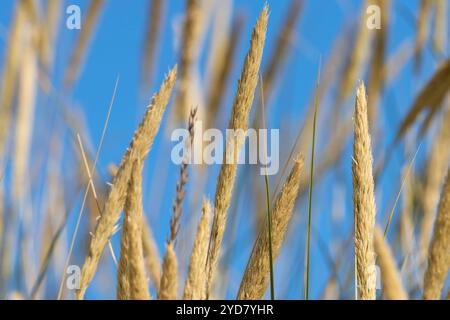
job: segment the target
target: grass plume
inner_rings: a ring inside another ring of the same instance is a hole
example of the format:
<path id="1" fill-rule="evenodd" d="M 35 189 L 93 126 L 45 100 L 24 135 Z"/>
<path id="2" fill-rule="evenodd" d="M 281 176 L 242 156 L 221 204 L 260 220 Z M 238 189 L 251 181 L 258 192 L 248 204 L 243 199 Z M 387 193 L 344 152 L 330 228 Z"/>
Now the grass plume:
<path id="1" fill-rule="evenodd" d="M 269 14 L 267 5 L 265 5 L 259 16 L 251 37 L 250 47 L 245 60 L 238 86 L 237 93 L 234 100 L 231 118 L 228 128 L 237 130 L 240 129 L 245 131 L 247 129 L 250 110 L 253 100 L 258 78 L 258 74 L 263 51 Z M 207 297 L 212 287 L 212 281 L 216 269 L 227 218 L 227 212 L 230 204 L 233 188 L 237 167 L 237 162 L 233 160 L 231 164 L 224 163 L 221 167 L 216 189 L 213 224 L 209 248 L 207 276 L 208 276 L 207 289 Z M 238 143 L 236 136 L 234 141 L 227 141 L 226 154 L 230 153 L 229 147 L 233 148 L 232 152 L 236 160 L 243 142 Z"/>
<path id="2" fill-rule="evenodd" d="M 366 94 L 364 84 L 361 82 L 357 90 L 354 118 L 354 134 L 353 157 L 352 169 L 353 175 L 353 196 L 355 227 L 355 249 L 357 272 L 357 281 L 359 289 L 360 298 L 364 300 L 374 300 L 376 296 L 376 284 L 375 263 L 373 243 L 376 210 L 374 192 L 374 181 L 372 171 L 372 162 L 373 164 L 371 145 L 371 141 L 368 124 L 367 105 Z"/>

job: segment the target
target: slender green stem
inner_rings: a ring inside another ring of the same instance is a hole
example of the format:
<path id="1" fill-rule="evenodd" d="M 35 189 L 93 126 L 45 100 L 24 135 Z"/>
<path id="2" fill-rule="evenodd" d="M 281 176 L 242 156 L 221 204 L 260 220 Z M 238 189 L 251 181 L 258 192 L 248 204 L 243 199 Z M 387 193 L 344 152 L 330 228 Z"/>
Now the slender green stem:
<path id="1" fill-rule="evenodd" d="M 266 168 L 265 180 L 266 190 L 266 198 L 267 208 L 268 230 L 269 245 L 270 275 L 270 288 L 271 300 L 274 300 L 275 293 L 274 292 L 274 282 L 273 261 L 272 236 L 272 213 L 270 209 L 270 205 L 269 184 L 267 172 L 267 166 Z"/>
<path id="2" fill-rule="evenodd" d="M 318 96 L 319 76 L 316 85 L 316 89 L 314 101 L 314 114 L 313 123 L 312 146 L 311 158 L 310 171 L 310 184 L 309 188 L 308 211 L 307 234 L 305 269 L 305 281 L 304 296 L 305 300 L 309 300 L 309 284 L 310 262 L 310 246 L 311 228 L 312 206 L 313 181 L 314 173 L 314 165 L 315 145 L 316 127 L 318 107 Z M 319 74 L 320 76 L 320 65 L 319 67 Z"/>
<path id="3" fill-rule="evenodd" d="M 269 182 L 267 170 L 267 139 L 264 142 L 264 153 L 266 165 L 265 168 L 265 179 L 266 197 L 268 229 L 269 254 L 269 259 L 270 281 L 270 292 L 271 300 L 275 300 L 274 283 L 273 260 L 272 235 L 272 214 L 270 208 L 270 201 Z M 261 76 L 260 78 L 261 91 L 262 117 L 263 127 L 266 128 L 265 107 L 264 103 L 264 99 L 263 82 Z"/>

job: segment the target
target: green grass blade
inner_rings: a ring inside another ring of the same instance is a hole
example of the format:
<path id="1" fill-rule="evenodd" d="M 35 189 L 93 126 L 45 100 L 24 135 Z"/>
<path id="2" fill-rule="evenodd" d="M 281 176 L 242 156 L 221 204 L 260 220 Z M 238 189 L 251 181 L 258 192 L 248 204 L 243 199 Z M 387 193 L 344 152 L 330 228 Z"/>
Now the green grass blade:
<path id="1" fill-rule="evenodd" d="M 308 211 L 307 234 L 306 248 L 305 271 L 305 281 L 304 296 L 305 300 L 309 300 L 309 284 L 310 262 L 310 248 L 311 228 L 312 206 L 313 187 L 314 167 L 315 144 L 316 128 L 317 117 L 318 109 L 318 98 L 320 71 L 320 63 L 319 68 L 318 77 L 315 90 L 314 107 L 313 129 L 312 140 L 311 165 L 310 163 L 310 181 L 308 201 Z"/>

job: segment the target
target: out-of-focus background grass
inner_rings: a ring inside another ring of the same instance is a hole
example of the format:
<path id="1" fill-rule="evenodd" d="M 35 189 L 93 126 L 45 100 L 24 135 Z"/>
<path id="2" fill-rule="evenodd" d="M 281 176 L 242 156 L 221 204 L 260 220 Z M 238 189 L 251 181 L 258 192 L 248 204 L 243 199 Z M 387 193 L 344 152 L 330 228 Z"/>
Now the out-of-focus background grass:
<path id="1" fill-rule="evenodd" d="M 56 227 L 46 232 L 47 176 L 53 172 L 59 175 L 64 197 L 61 216 L 68 213 L 69 218 L 60 238 L 42 286 L 40 298 L 55 298 L 82 197 L 77 186 L 80 166 L 76 141 L 62 119 L 61 110 L 68 107 L 84 127 L 80 133 L 87 148 L 93 154 L 100 138 L 115 83 L 119 77 L 117 93 L 97 169 L 103 188 L 111 179 L 107 167 L 120 161 L 152 95 L 158 88 L 165 74 L 179 59 L 180 30 L 185 8 L 184 1 L 165 1 L 151 84 L 144 86 L 140 82 L 149 0 L 123 1 L 108 0 L 104 5 L 84 59 L 79 77 L 72 90 L 66 91 L 61 84 L 73 48 L 80 31 L 67 29 L 65 25 L 67 14 L 62 13 L 58 29 L 53 70 L 50 75 L 51 89 L 49 95 L 40 90 L 37 96 L 29 166 L 31 214 L 30 235 L 33 240 L 29 260 L 32 264 L 23 266 L 16 243 L 6 267 L 10 272 L 2 289 L 3 298 L 14 291 L 26 295 L 28 285 L 22 274 L 30 273 L 33 284 L 42 258 L 42 242 L 48 232 L 55 233 Z M 363 0 L 306 0 L 288 47 L 288 54 L 279 72 L 271 98 L 266 102 L 268 127 L 281 129 L 280 170 L 287 157 L 299 129 L 306 119 L 306 112 L 312 98 L 320 62 L 322 61 L 321 78 L 327 77 L 330 71 L 324 67 L 334 53 L 333 45 L 340 36 L 348 39 L 342 59 L 351 52 L 363 9 Z M 341 288 L 336 298 L 354 298 L 352 238 L 353 217 L 351 169 L 351 133 L 336 163 L 315 181 L 313 202 L 310 297 L 321 299 L 335 264 Z M 245 180 L 244 166 L 240 166 L 233 195 L 229 223 L 224 242 L 223 274 L 228 276 L 218 289 L 219 296 L 234 298 L 255 237 L 257 211 L 265 208 L 254 191 L 254 185 L 264 186 L 264 177 L 259 175 Z M 379 104 L 379 118 L 373 138 L 374 160 L 378 163 L 391 143 L 398 127 L 420 89 L 448 54 L 448 49 L 441 56 L 432 51 L 431 34 L 423 51 L 422 69 L 415 73 L 412 55 L 399 62 L 399 72 L 386 86 Z M 179 170 L 170 160 L 170 153 L 174 143 L 170 141 L 170 115 L 174 110 L 169 108 L 158 136 L 146 163 L 144 174 L 144 208 L 161 252 L 169 231 L 169 223 Z M 305 192 L 299 199 L 285 244 L 275 266 L 275 289 L 277 298 L 302 299 L 306 231 L 307 199 Z M 206 168 L 190 167 L 180 233 L 176 245 L 181 275 L 185 273 L 203 195 L 213 200 L 219 165 Z M 232 19 L 241 14 L 244 20 L 230 78 L 219 114 L 218 129 L 226 129 L 243 61 L 248 48 L 252 30 L 264 1 L 236 0 L 229 2 Z M 384 227 L 402 181 L 402 174 L 420 143 L 411 137 L 407 148 L 402 142 L 397 147 L 376 185 L 377 222 Z M 417 32 L 416 21 L 420 1 L 392 0 L 389 12 L 388 38 L 386 54 L 388 60 L 402 47 L 412 50 Z M 206 95 L 208 88 L 208 61 L 214 22 L 227 12 L 222 1 L 209 0 L 211 7 L 197 66 L 199 90 Z M 333 134 L 325 134 L 340 120 L 330 115 L 330 108 L 336 100 L 340 75 L 336 70 L 335 79 L 320 104 L 321 112 L 317 123 L 318 133 L 317 159 L 321 159 Z M 262 65 L 264 71 L 291 4 L 290 0 L 269 1 L 270 17 Z M 116 280 L 114 264 L 106 249 L 103 262 L 87 294 L 87 298 L 114 298 Z M 0 67 L 4 64 L 10 25 L 18 1 L 5 0 L 0 3 Z M 71 264 L 83 265 L 91 224 L 87 223 L 89 215 L 85 211 Z M 401 273 L 412 298 L 420 297 L 422 276 L 407 265 Z M 436 128 L 434 124 L 423 140 L 413 167 L 419 179 Z M 396 209 L 388 237 L 401 267 L 406 258 L 399 245 L 398 220 L 400 210 Z M 18 210 L 8 195 L 11 187 L 11 163 L 7 162 L 4 177 L 6 210 Z M 353 93 L 343 104 L 341 119 L 349 119 L 355 99 Z M 72 4 L 80 5 L 83 19 L 90 1 L 64 1 L 63 9 Z M 58 139 L 60 161 L 52 164 L 51 159 L 55 157 L 51 149 Z M 369 60 L 359 73 L 359 79 L 368 80 Z M 118 233 L 111 238 L 114 249 L 118 255 L 120 237 Z M 270 178 L 270 186 L 273 191 L 278 175 Z M 375 49 L 370 44 L 367 56 Z M 309 168 L 309 152 L 305 161 Z"/>

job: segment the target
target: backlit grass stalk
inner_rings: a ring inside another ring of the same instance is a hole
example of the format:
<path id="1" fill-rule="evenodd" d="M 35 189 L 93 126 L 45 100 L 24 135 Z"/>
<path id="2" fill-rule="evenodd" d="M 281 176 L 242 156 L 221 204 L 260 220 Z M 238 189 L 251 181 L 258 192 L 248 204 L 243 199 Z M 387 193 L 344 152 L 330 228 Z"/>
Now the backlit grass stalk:
<path id="1" fill-rule="evenodd" d="M 240 129 L 245 132 L 247 128 L 250 109 L 253 102 L 264 45 L 269 14 L 267 5 L 266 4 L 260 14 L 252 35 L 249 52 L 246 57 L 240 79 L 238 85 L 237 93 L 233 105 L 231 119 L 228 128 L 236 130 Z M 230 161 L 233 163 L 223 163 L 221 167 L 216 189 L 215 200 L 214 216 L 208 258 L 207 279 L 207 297 L 212 287 L 212 282 L 217 266 L 222 241 L 227 220 L 227 212 L 230 205 L 237 167 L 236 161 Z M 223 158 L 225 160 L 231 152 L 236 160 L 239 158 L 239 154 L 242 144 L 235 135 L 234 139 L 230 139 L 227 143 L 226 151 Z M 228 149 L 232 146 L 232 150 Z"/>
<path id="2" fill-rule="evenodd" d="M 128 149 L 120 165 L 107 198 L 102 214 L 98 222 L 90 242 L 88 255 L 83 265 L 80 282 L 80 289 L 76 290 L 75 297 L 78 299 L 82 299 L 89 284 L 93 277 L 104 248 L 120 216 L 121 211 L 124 205 L 128 184 L 132 170 L 133 163 L 138 159 L 143 162 L 152 145 L 159 128 L 163 114 L 166 108 L 176 77 L 176 67 L 170 71 L 157 94 L 153 96 L 152 101 L 146 112 L 142 121 L 135 133 Z"/>
<path id="3" fill-rule="evenodd" d="M 23 30 L 26 23 L 26 13 L 22 2 L 17 2 L 17 3 L 10 29 L 7 47 L 5 54 L 5 61 L 3 65 L 2 80 L 0 90 L 0 170 L 4 170 L 3 160 L 8 132 L 10 126 L 11 108 L 16 80 L 18 77 L 19 67 L 19 63 L 21 59 L 22 51 L 21 43 Z"/>
<path id="4" fill-rule="evenodd" d="M 434 231 L 428 257 L 428 264 L 424 279 L 424 289 L 423 298 L 427 300 L 435 299 L 434 300 L 440 299 L 447 275 L 450 268 L 450 168 L 447 172 L 444 186 L 442 190 L 437 217 L 434 226 Z"/>
<path id="5" fill-rule="evenodd" d="M 414 66 L 416 71 L 420 70 L 422 62 L 422 52 L 426 43 L 429 32 L 429 17 L 431 9 L 432 0 L 421 0 L 419 10 L 417 24 L 417 32 L 414 51 Z"/>
<path id="6" fill-rule="evenodd" d="M 303 169 L 303 158 L 295 160 L 294 165 L 275 200 L 272 209 L 272 233 L 273 263 L 279 254 L 287 231 L 288 226 L 291 220 L 296 199 L 298 195 L 301 174 Z M 255 242 L 243 276 L 241 282 L 237 296 L 237 299 L 244 300 L 255 300 L 262 299 L 267 289 L 269 278 L 270 265 L 268 259 L 269 249 L 268 232 L 262 228 Z"/>
<path id="7" fill-rule="evenodd" d="M 125 214 L 124 219 L 124 232 L 129 232 L 127 237 L 128 243 L 128 260 L 129 294 L 129 298 L 133 300 L 147 300 L 150 298 L 146 276 L 142 245 L 142 240 L 141 236 L 142 232 L 142 218 L 143 214 L 142 203 L 142 164 L 138 158 L 134 164 L 128 187 L 127 196 L 124 209 Z"/>
<path id="8" fill-rule="evenodd" d="M 190 260 L 188 274 L 186 280 L 184 291 L 183 299 L 188 300 L 195 300 L 204 299 L 206 295 L 206 264 L 208 249 L 208 243 L 210 232 L 211 210 L 211 205 L 208 200 L 204 200 L 202 207 L 202 214 L 199 222 Z"/>
<path id="9" fill-rule="evenodd" d="M 444 183 L 445 174 L 450 160 L 450 151 L 448 147 L 448 142 L 450 138 L 450 107 L 445 112 L 443 116 L 437 133 L 433 140 L 425 168 L 425 181 L 423 191 L 423 218 L 420 226 L 419 241 L 419 262 L 424 263 L 427 261 L 429 245 L 433 230 L 433 224 L 435 220 L 441 189 Z"/>
<path id="10" fill-rule="evenodd" d="M 212 127 L 217 116 L 218 110 L 221 103 L 225 96 L 227 87 L 228 80 L 232 72 L 234 59 L 237 51 L 244 20 L 242 16 L 238 16 L 235 20 L 229 33 L 229 37 L 223 40 L 218 49 L 214 50 L 211 65 L 211 83 L 208 94 L 207 106 L 208 110 L 208 127 Z"/>
<path id="11" fill-rule="evenodd" d="M 177 123 L 186 121 L 189 115 L 189 107 L 193 76 L 195 65 L 199 52 L 199 46 L 201 38 L 201 31 L 203 10 L 201 0 L 185 0 L 186 6 L 186 13 L 182 28 L 182 34 L 180 51 L 179 76 L 178 90 L 175 102 L 175 119 Z"/>
<path id="12" fill-rule="evenodd" d="M 150 0 L 149 7 L 149 12 L 147 16 L 147 26 L 144 50 L 143 60 L 142 64 L 141 75 L 142 87 L 151 86 L 151 80 L 153 75 L 153 71 L 154 62 L 157 50 L 161 24 L 164 11 L 164 0 Z"/>
<path id="13" fill-rule="evenodd" d="M 381 278 L 383 285 L 383 290 L 385 297 L 389 300 L 407 300 L 407 295 L 402 285 L 400 273 L 397 267 L 395 259 L 392 251 L 389 245 L 386 241 L 384 237 L 383 231 L 378 227 L 375 228 L 374 245 L 375 251 L 377 255 L 378 263 L 381 273 Z"/>
<path id="14" fill-rule="evenodd" d="M 373 164 L 371 145 L 371 141 L 368 124 L 366 94 L 364 84 L 360 83 L 357 92 L 354 117 L 354 134 L 353 157 L 352 169 L 353 175 L 353 197 L 355 228 L 355 249 L 357 273 L 357 283 L 359 288 L 360 298 L 364 300 L 374 300 L 376 297 L 376 280 L 375 263 L 373 243 L 376 209 L 375 205 L 374 188 L 374 181 L 372 171 L 372 162 Z"/>
<path id="15" fill-rule="evenodd" d="M 161 260 L 158 248 L 151 228 L 144 216 L 143 215 L 142 236 L 142 243 L 144 255 L 144 258 L 147 270 L 155 288 L 158 292 L 161 279 L 161 272 L 162 274 L 161 265 Z"/>
<path id="16" fill-rule="evenodd" d="M 85 55 L 88 48 L 89 41 L 93 34 L 94 30 L 99 18 L 99 15 L 103 6 L 104 2 L 103 0 L 91 0 L 90 6 L 87 11 L 86 18 L 82 23 L 82 25 L 78 39 L 74 49 L 73 50 L 63 81 L 66 88 L 70 88 L 73 84 L 78 76 L 80 72 L 83 55 Z"/>
<path id="17" fill-rule="evenodd" d="M 166 246 L 166 254 L 164 258 L 162 271 L 161 281 L 158 293 L 158 299 L 163 300 L 174 300 L 177 298 L 178 284 L 178 264 L 176 256 L 174 249 L 174 242 L 169 242 Z"/>

